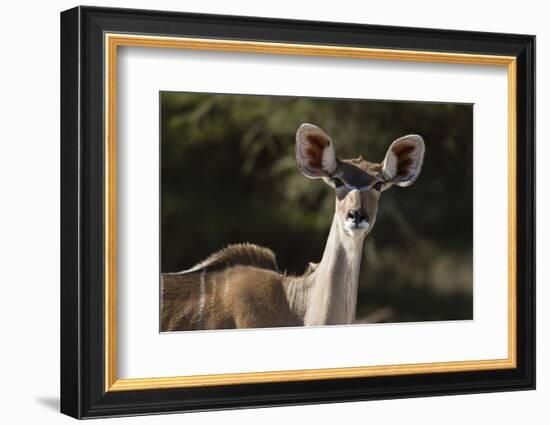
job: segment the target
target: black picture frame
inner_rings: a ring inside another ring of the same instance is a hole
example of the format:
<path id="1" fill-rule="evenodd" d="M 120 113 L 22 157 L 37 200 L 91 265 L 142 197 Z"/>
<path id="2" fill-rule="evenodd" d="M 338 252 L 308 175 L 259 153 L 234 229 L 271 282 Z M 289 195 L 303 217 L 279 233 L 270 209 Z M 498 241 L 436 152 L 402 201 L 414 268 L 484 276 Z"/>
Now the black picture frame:
<path id="1" fill-rule="evenodd" d="M 61 13 L 61 413 L 80 418 L 302 404 L 535 389 L 535 36 L 525 35 L 396 27 L 138 10 L 88 7 L 77 7 Z M 514 56 L 517 61 L 517 298 L 517 368 L 510 369 L 303 381 L 129 391 L 105 391 L 104 286 L 105 257 L 104 252 L 104 199 L 105 181 L 104 144 L 104 36 L 105 32 L 239 40 L 355 47 Z"/>

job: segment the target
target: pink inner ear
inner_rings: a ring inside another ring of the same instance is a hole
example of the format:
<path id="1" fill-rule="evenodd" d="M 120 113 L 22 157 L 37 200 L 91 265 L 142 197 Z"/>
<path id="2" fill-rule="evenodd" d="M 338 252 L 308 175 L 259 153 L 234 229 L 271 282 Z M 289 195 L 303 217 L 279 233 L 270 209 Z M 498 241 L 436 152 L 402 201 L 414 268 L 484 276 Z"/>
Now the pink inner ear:
<path id="1" fill-rule="evenodd" d="M 323 159 L 323 149 L 329 145 L 329 141 L 322 137 L 318 135 L 308 135 L 302 149 L 302 153 L 307 164 L 310 168 L 314 170 L 318 173 L 323 169 L 322 159 Z"/>
<path id="2" fill-rule="evenodd" d="M 415 145 L 411 143 L 402 142 L 393 147 L 392 151 L 393 151 L 396 156 L 400 159 L 407 156 L 412 153 L 415 149 Z"/>
<path id="3" fill-rule="evenodd" d="M 410 171 L 409 169 L 414 163 L 414 159 L 410 156 L 415 150 L 415 145 L 407 143 L 402 143 L 395 146 L 392 150 L 397 158 L 397 170 L 396 174 L 402 177 L 408 175 Z"/>
<path id="4" fill-rule="evenodd" d="M 409 168 L 413 164 L 413 160 L 410 158 L 408 158 L 404 160 L 400 160 L 398 163 L 397 170 L 397 175 L 401 177 L 408 175 L 410 173 Z"/>

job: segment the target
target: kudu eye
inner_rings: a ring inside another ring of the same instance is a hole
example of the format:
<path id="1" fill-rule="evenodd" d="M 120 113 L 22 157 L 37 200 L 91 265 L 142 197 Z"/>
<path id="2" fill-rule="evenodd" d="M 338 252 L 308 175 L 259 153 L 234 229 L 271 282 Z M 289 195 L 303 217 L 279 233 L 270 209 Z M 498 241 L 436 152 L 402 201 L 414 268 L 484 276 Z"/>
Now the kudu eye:
<path id="1" fill-rule="evenodd" d="M 344 184 L 344 183 L 341 179 L 337 178 L 333 178 L 333 181 L 336 188 L 342 187 Z"/>
<path id="2" fill-rule="evenodd" d="M 373 187 L 376 191 L 380 191 L 382 187 L 382 182 L 378 182 L 374 184 Z"/>

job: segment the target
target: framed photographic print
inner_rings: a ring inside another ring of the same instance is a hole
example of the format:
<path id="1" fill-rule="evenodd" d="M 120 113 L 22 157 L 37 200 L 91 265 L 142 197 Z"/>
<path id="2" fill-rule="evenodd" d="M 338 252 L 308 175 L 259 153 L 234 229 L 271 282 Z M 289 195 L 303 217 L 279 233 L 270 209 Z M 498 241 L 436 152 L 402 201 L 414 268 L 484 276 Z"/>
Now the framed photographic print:
<path id="1" fill-rule="evenodd" d="M 78 418 L 529 389 L 535 388 L 535 327 L 534 36 L 118 9 L 79 7 L 61 13 L 61 191 L 62 195 L 61 368 L 61 412 Z"/>

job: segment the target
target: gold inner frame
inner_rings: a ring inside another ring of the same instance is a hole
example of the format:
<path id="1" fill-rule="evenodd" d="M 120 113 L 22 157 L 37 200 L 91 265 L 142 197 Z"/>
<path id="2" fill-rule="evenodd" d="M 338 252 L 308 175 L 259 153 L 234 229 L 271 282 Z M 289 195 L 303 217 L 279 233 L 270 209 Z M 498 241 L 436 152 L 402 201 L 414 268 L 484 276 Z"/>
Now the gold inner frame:
<path id="1" fill-rule="evenodd" d="M 516 257 L 517 246 L 516 219 L 516 107 L 516 57 L 504 56 L 347 47 L 333 46 L 208 39 L 186 38 L 106 33 L 105 38 L 105 189 L 105 348 L 105 391 L 121 391 L 261 383 L 413 374 L 420 373 L 438 373 L 516 368 Z M 507 67 L 508 77 L 508 357 L 504 359 L 463 361 L 314 369 L 165 377 L 118 379 L 116 369 L 117 356 L 116 293 L 116 207 L 116 187 L 117 59 L 117 50 L 119 46 L 239 52 L 384 60 L 502 66 Z"/>

